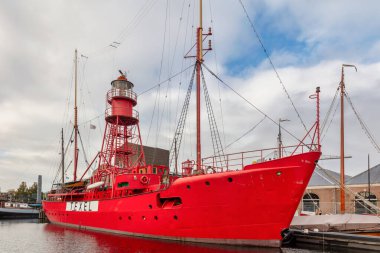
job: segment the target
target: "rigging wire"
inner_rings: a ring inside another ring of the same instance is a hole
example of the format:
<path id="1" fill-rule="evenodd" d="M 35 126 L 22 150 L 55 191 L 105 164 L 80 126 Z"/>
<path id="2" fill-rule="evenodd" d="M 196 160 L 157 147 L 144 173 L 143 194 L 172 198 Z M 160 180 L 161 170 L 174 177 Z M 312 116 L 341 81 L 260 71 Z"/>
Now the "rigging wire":
<path id="1" fill-rule="evenodd" d="M 343 189 L 351 194 L 356 198 L 362 201 L 364 203 L 358 202 L 356 203 L 359 203 L 361 205 L 366 209 L 371 212 L 373 212 L 372 208 L 378 212 L 380 211 L 380 208 L 375 205 L 361 196 L 361 195 L 355 192 L 348 187 L 344 186 L 344 188 L 341 183 L 334 177 L 330 175 L 330 173 L 320 165 L 317 162 L 316 167 L 317 169 L 322 172 L 330 179 L 326 181 L 328 181 L 331 180 L 336 186 L 340 186 L 338 187 L 343 190 Z M 316 171 L 322 178 L 327 179 L 317 171 Z"/>
<path id="2" fill-rule="evenodd" d="M 196 67 L 195 65 L 193 71 L 187 91 L 186 95 L 178 122 L 174 136 L 173 141 L 170 148 L 169 155 L 169 167 L 171 166 L 175 159 L 175 154 L 179 155 L 178 154 L 178 150 L 180 150 L 181 142 L 182 142 L 183 132 L 186 125 L 186 120 L 188 112 L 189 103 L 190 103 L 192 89 L 194 81 L 195 71 L 196 71 Z"/>
<path id="3" fill-rule="evenodd" d="M 179 72 L 174 74 L 174 75 L 166 79 L 165 80 L 158 83 L 144 91 L 137 95 L 140 97 L 143 95 L 148 94 L 148 93 L 156 88 L 161 85 L 164 84 L 175 77 L 182 74 L 183 73 L 193 67 L 194 67 L 195 64 L 192 64 Z M 105 115 L 104 111 L 103 113 L 100 114 L 86 121 L 79 123 L 78 126 L 81 126 L 87 124 L 96 119 L 101 119 L 99 118 Z"/>
<path id="4" fill-rule="evenodd" d="M 216 121 L 213 110 L 211 101 L 207 87 L 202 68 L 201 69 L 201 74 L 204 94 L 206 107 L 210 130 L 212 142 L 214 152 L 214 156 L 216 156 L 216 164 L 220 163 L 219 164 L 221 168 L 225 166 L 226 157 L 224 157 L 224 151 Z"/>
<path id="5" fill-rule="evenodd" d="M 219 80 L 218 83 L 218 93 L 219 103 L 220 115 L 222 126 L 223 137 L 224 147 L 226 144 L 226 138 L 224 121 L 221 95 L 221 86 Z M 219 75 L 219 70 L 218 65 L 216 45 L 215 40 L 216 42 L 216 37 L 214 33 L 213 35 L 213 53 L 215 62 L 216 74 Z M 209 0 L 209 4 L 210 16 L 211 20 L 210 20 L 212 31 L 215 31 L 215 26 L 213 20 L 213 15 L 211 3 L 211 0 Z"/>
<path id="6" fill-rule="evenodd" d="M 240 3 L 244 11 L 252 29 L 254 32 L 266 56 L 272 68 L 276 75 L 276 76 L 280 83 L 283 89 L 292 105 L 292 106 L 296 113 L 298 118 L 302 124 L 306 132 L 308 133 L 307 127 L 306 126 L 301 117 L 299 112 L 298 111 L 285 86 L 270 56 L 259 35 L 250 17 L 249 16 L 247 11 L 242 1 L 243 0 L 239 0 Z M 311 138 L 310 134 L 307 135 Z"/>
<path id="7" fill-rule="evenodd" d="M 69 147 L 72 142 L 70 141 L 66 144 L 66 146 L 64 150 L 64 156 L 65 158 Z M 60 170 L 58 170 L 60 169 L 56 170 L 56 174 L 52 183 L 52 184 L 56 182 L 58 182 L 57 179 L 59 175 Z M 61 160 L 58 160 L 60 161 L 56 163 L 54 167 L 54 168 L 58 167 L 58 163 L 61 164 L 60 167 L 62 171 L 62 167 Z M 74 128 L 73 127 L 71 133 L 70 137 L 70 139 L 71 141 L 74 132 Z M 64 173 L 65 175 L 65 172 Z"/>
<path id="8" fill-rule="evenodd" d="M 85 162 L 87 165 L 88 167 L 89 165 L 89 164 L 85 150 L 81 136 L 79 131 L 78 129 L 78 133 L 81 145 L 82 148 L 85 161 Z"/>
<path id="9" fill-rule="evenodd" d="M 170 81 L 170 80 L 188 70 L 194 66 L 196 64 L 193 64 L 189 66 L 182 70 L 178 72 L 172 76 L 166 79 L 165 80 L 160 82 L 160 81 L 155 85 L 142 92 L 139 94 L 138 95 L 139 97 L 147 93 L 148 93 L 156 88 L 162 84 L 163 84 Z"/>
<path id="10" fill-rule="evenodd" d="M 279 124 L 265 113 L 260 109 L 252 103 L 242 95 L 226 83 L 218 76 L 213 72 L 203 63 L 202 64 L 209 72 L 212 75 L 228 88 L 232 91 L 238 96 L 246 102 L 256 110 L 264 116 L 265 116 L 271 121 L 278 126 Z M 282 129 L 302 144 L 306 144 L 301 140 L 300 140 L 294 135 L 286 129 L 284 127 L 280 126 L 281 128 Z"/>
<path id="11" fill-rule="evenodd" d="M 324 131 L 324 129 L 329 118 L 337 98 L 339 90 L 339 87 L 338 87 L 328 110 L 322 124 L 321 129 L 321 133 L 325 132 Z"/>
<path id="12" fill-rule="evenodd" d="M 266 114 L 262 119 L 246 132 L 241 136 L 232 142 L 230 143 L 226 146 L 225 146 L 224 150 L 228 149 L 231 146 L 247 135 L 251 132 L 264 121 L 267 117 Z"/>
<path id="13" fill-rule="evenodd" d="M 171 76 L 173 71 L 175 59 L 175 57 L 177 53 L 178 42 L 180 37 L 180 33 L 182 25 L 183 16 L 185 4 L 185 0 L 183 0 L 183 2 L 181 8 L 180 16 L 178 21 L 178 25 L 173 54 L 170 64 L 170 50 L 168 54 L 169 55 L 168 60 L 168 76 Z M 168 112 L 168 118 L 167 122 L 168 126 L 168 129 L 171 129 L 172 124 L 168 124 L 170 123 L 172 118 L 171 105 L 172 92 L 170 88 L 171 80 L 170 78 L 166 92 L 164 105 L 164 109 L 162 110 L 165 110 L 166 102 L 168 101 L 167 107 L 168 109 L 167 114 Z M 162 116 L 160 126 L 160 130 L 162 126 L 162 124 L 164 112 L 162 112 Z M 184 60 L 182 60 L 181 69 L 183 68 Z M 170 91 L 169 96 L 169 100 L 167 100 L 169 89 Z M 170 145 L 170 140 L 168 137 L 168 145 Z M 177 95 L 177 101 L 179 101 L 179 97 Z M 170 28 L 169 30 L 169 38 L 170 36 Z M 169 45 L 169 49 L 171 48 Z M 168 131 L 171 132 L 173 131 Z"/>
<path id="14" fill-rule="evenodd" d="M 153 0 L 149 0 L 145 2 L 145 3 L 140 9 L 133 19 L 132 20 L 123 30 L 116 41 L 112 42 L 111 45 L 113 44 L 117 49 L 125 40 L 125 39 L 133 33 L 133 31 L 137 29 L 138 25 L 143 19 L 152 9 L 153 7 L 158 1 Z"/>
<path id="15" fill-rule="evenodd" d="M 349 103 L 362 128 L 370 141 L 374 148 L 380 153 L 380 148 L 375 139 L 373 135 L 370 131 L 368 127 L 362 119 L 355 108 L 346 90 L 344 94 Z"/>
<path id="16" fill-rule="evenodd" d="M 161 77 L 163 70 L 163 66 L 165 49 L 167 33 L 168 16 L 169 10 L 169 4 L 168 0 L 166 2 L 166 9 L 165 16 L 163 40 L 161 56 L 160 67 L 158 79 L 159 83 L 161 81 Z M 158 90 L 156 94 L 156 97 L 154 109 L 155 109 L 157 105 L 157 111 L 156 132 L 156 136 L 155 140 L 154 147 L 157 148 L 157 145 L 159 136 L 159 132 L 158 127 L 159 129 L 160 109 L 160 102 L 161 98 L 160 95 L 161 91 L 160 88 L 160 84 L 157 88 Z M 149 127 L 147 142 L 149 141 L 150 132 L 155 114 L 155 110 L 153 110 L 152 114 L 151 123 Z M 153 155 L 153 162 L 155 158 L 155 154 L 156 148 Z"/>
<path id="17" fill-rule="evenodd" d="M 328 131 L 332 123 L 333 119 L 334 119 L 339 106 L 339 103 L 337 103 L 332 117 L 331 118 L 331 119 L 327 127 L 326 131 L 324 131 L 324 133 L 321 139 L 321 142 L 323 142 L 324 138 L 325 138 Z"/>
<path id="18" fill-rule="evenodd" d="M 178 90 L 176 98 L 177 98 L 176 110 L 175 117 L 175 122 L 177 122 L 178 118 L 178 114 L 180 98 L 180 94 L 182 83 L 182 75 L 184 67 L 185 59 L 187 58 L 184 58 L 181 62 L 181 72 L 178 85 Z M 188 33 L 188 27 L 190 14 L 190 10 L 191 4 L 189 3 L 188 5 L 187 14 L 185 34 L 183 48 L 182 55 L 185 55 L 186 51 L 186 45 Z M 185 1 L 184 2 L 185 4 Z M 182 17 L 182 14 L 181 15 Z"/>
<path id="19" fill-rule="evenodd" d="M 103 53 L 114 53 L 125 41 L 129 36 L 131 36 L 143 19 L 147 16 L 154 6 L 158 1 L 152 0 L 147 0 L 137 12 L 135 16 L 132 19 L 122 30 L 116 38 L 112 40 L 112 42 L 107 45 L 86 54 L 92 58 L 100 55 Z"/>

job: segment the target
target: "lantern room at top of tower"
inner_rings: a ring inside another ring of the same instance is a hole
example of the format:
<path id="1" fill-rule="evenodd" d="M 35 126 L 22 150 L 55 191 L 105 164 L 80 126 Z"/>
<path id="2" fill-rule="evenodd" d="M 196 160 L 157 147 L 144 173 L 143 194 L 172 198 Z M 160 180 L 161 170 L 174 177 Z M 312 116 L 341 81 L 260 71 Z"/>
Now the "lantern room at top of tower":
<path id="1" fill-rule="evenodd" d="M 125 76 L 126 75 L 122 75 L 118 77 L 118 79 L 111 82 L 111 86 L 116 89 L 125 89 L 123 90 L 132 89 L 134 87 L 133 83 L 127 80 Z"/>
<path id="2" fill-rule="evenodd" d="M 111 82 L 112 88 L 107 92 L 106 115 L 106 121 L 113 124 L 126 125 L 135 125 L 138 121 L 138 115 L 137 111 L 132 108 L 137 105 L 137 96 L 133 89 L 134 86 L 132 82 L 128 81 L 125 75 L 121 75 L 115 80 Z"/>

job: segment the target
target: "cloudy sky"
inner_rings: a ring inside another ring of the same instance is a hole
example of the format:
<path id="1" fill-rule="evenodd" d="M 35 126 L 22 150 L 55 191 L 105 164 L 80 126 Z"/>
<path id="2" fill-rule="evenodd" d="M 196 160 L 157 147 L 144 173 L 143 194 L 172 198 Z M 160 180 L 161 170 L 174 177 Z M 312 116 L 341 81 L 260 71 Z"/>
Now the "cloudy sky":
<path id="1" fill-rule="evenodd" d="M 69 141 L 72 125 L 73 103 L 74 49 L 78 49 L 79 120 L 81 136 L 87 157 L 90 161 L 100 148 L 102 135 L 106 91 L 110 88 L 110 82 L 117 77 L 119 69 L 127 72 L 128 77 L 135 85 L 135 91 L 140 94 L 138 104 L 143 143 L 169 149 L 191 74 L 193 58 L 182 58 L 191 49 L 195 38 L 194 31 L 198 24 L 198 1 L 191 0 L 97 1 L 56 0 L 52 1 L 26 0 L 17 1 L 3 0 L 0 4 L 0 110 L 1 114 L 0 137 L 0 187 L 2 191 L 18 187 L 21 181 L 34 182 L 39 174 L 43 175 L 45 191 L 49 188 L 56 174 L 60 159 L 60 130 L 64 127 L 65 143 Z M 380 18 L 378 1 L 285 1 L 278 0 L 256 1 L 242 0 L 244 5 L 286 89 L 306 126 L 310 127 L 315 119 L 315 101 L 308 99 L 317 86 L 321 86 L 321 122 L 325 117 L 339 84 L 342 63 L 356 64 L 358 72 L 347 67 L 345 76 L 347 91 L 357 111 L 377 141 L 380 141 L 378 113 L 380 97 Z M 239 0 L 204 0 L 204 28 L 213 27 L 212 43 L 213 50 L 206 55 L 206 65 L 230 86 L 274 120 L 281 118 L 291 120 L 283 123 L 284 127 L 300 139 L 306 134 L 304 128 L 250 25 Z M 230 145 L 226 152 L 275 147 L 278 127 L 266 118 L 252 131 L 243 138 L 238 139 L 263 119 L 263 115 L 221 83 L 204 71 L 223 145 Z M 353 157 L 346 160 L 346 173 L 354 176 L 367 168 L 367 154 L 371 155 L 371 165 L 380 163 L 379 154 L 368 139 L 350 107 L 346 102 L 346 154 Z M 323 154 L 339 156 L 339 108 L 335 106 L 323 133 Z M 193 96 L 182 145 L 181 158 L 195 159 Z M 325 168 L 338 171 L 340 166 L 334 159 L 319 163 Z M 296 144 L 296 139 L 283 131 L 283 141 L 286 146 Z M 205 136 L 203 144 L 204 156 L 212 154 L 211 145 Z M 72 161 L 72 151 L 67 151 L 66 164 Z M 207 137 L 208 124 L 204 124 L 202 134 Z M 203 112 L 202 121 L 207 123 L 207 115 Z M 90 129 L 90 124 L 95 125 L 95 130 Z"/>

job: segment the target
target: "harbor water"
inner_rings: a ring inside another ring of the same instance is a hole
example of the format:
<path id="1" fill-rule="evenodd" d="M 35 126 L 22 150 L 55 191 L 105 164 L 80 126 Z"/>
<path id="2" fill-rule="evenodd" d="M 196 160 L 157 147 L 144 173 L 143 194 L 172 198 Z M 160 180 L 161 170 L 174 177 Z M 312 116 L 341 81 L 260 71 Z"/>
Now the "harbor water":
<path id="1" fill-rule="evenodd" d="M 198 252 L 203 253 L 232 253 L 236 252 L 253 253 L 307 253 L 336 252 L 336 250 L 332 251 L 316 249 L 307 249 L 285 248 L 279 249 L 244 247 L 236 247 L 215 245 L 195 244 L 172 242 L 139 238 L 87 231 L 68 228 L 46 223 L 39 223 L 38 220 L 0 220 L 0 252 L 37 252 L 41 253 L 46 252 L 89 252 L 94 253 L 99 252 L 103 253 L 114 252 L 143 253 L 194 253 Z M 350 252 L 346 250 L 340 252 Z"/>

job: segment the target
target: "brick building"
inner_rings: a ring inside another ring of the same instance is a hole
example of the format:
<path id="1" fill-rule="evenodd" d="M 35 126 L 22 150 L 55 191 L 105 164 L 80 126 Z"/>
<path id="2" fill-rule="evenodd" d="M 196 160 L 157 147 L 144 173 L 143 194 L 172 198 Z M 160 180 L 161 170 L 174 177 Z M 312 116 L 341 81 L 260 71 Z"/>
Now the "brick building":
<path id="1" fill-rule="evenodd" d="M 336 214 L 340 213 L 340 187 L 338 182 L 340 181 L 340 174 L 329 170 L 316 168 L 311 179 L 298 208 L 298 212 L 320 212 L 323 214 Z M 370 202 L 376 206 L 380 207 L 378 200 L 380 196 L 380 164 L 370 168 L 370 178 L 367 170 L 353 177 L 345 176 L 345 181 L 347 189 L 345 193 L 345 205 L 346 213 L 355 213 L 359 214 L 370 213 L 377 213 L 378 211 L 365 203 L 357 194 Z M 370 179 L 370 184 L 368 184 L 368 177 Z"/>

